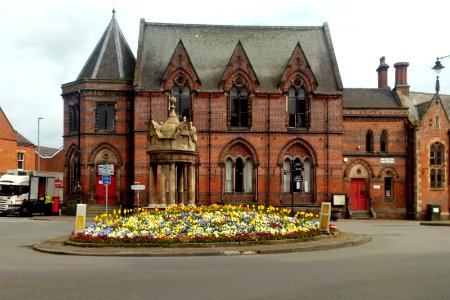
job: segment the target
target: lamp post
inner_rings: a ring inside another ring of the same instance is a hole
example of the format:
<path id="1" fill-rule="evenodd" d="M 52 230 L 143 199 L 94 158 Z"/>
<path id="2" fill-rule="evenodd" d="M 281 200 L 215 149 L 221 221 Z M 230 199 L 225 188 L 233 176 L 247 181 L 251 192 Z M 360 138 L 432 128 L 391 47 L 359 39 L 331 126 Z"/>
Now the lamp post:
<path id="1" fill-rule="evenodd" d="M 44 118 L 41 117 L 38 117 L 38 162 L 37 171 L 40 171 L 40 120 Z"/>
<path id="2" fill-rule="evenodd" d="M 432 68 L 436 73 L 437 74 L 436 79 L 436 84 L 435 88 L 436 94 L 438 94 L 440 89 L 439 78 L 439 74 L 442 69 L 445 68 L 441 63 L 441 61 L 440 60 L 445 57 L 438 58 L 440 57 L 438 57 L 436 61 L 434 66 Z"/>

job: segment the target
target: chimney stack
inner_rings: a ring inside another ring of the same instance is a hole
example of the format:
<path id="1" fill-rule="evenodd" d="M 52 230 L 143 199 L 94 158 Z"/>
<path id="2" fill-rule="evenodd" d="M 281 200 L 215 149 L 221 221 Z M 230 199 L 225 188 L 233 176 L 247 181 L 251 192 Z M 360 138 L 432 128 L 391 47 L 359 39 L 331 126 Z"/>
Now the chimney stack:
<path id="1" fill-rule="evenodd" d="M 407 82 L 407 68 L 410 64 L 407 62 L 399 62 L 394 64 L 394 68 L 396 69 L 395 76 L 395 89 L 404 95 L 407 96 L 409 95 L 409 86 Z"/>
<path id="2" fill-rule="evenodd" d="M 387 88 L 388 86 L 388 75 L 387 71 L 389 67 L 389 65 L 385 63 L 385 58 L 383 55 L 380 59 L 380 64 L 376 71 L 378 72 L 378 88 Z"/>

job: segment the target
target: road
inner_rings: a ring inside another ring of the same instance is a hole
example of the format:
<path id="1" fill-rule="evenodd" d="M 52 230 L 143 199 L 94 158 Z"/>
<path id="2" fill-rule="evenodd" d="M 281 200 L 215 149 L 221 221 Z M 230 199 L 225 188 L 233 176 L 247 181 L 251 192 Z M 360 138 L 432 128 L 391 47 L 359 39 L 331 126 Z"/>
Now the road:
<path id="1" fill-rule="evenodd" d="M 370 221 L 340 220 L 335 222 L 342 231 L 367 234 L 373 237 L 371 242 L 359 246 L 329 250 L 281 254 L 199 257 L 94 257 L 55 255 L 33 251 L 30 246 L 43 240 L 68 234 L 75 224 L 73 220 L 51 221 L 0 217 L 0 299 L 224 299 L 450 299 L 450 227 L 421 226 L 417 221 Z"/>

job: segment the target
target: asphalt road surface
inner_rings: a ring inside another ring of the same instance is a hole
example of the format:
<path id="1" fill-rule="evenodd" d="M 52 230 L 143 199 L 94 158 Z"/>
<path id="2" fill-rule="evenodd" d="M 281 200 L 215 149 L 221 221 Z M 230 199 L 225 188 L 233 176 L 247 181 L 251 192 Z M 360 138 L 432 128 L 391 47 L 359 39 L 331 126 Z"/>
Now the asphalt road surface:
<path id="1" fill-rule="evenodd" d="M 335 222 L 342 231 L 369 234 L 373 240 L 360 246 L 318 251 L 280 254 L 201 257 L 93 257 L 58 255 L 43 253 L 32 250 L 31 246 L 43 240 L 68 234 L 75 225 L 72 219 L 53 221 L 0 217 L 0 299 L 216 299 L 450 299 L 450 227 L 432 226 L 422 226 L 416 221 L 386 221 L 378 220 L 368 221 L 340 220 Z"/>

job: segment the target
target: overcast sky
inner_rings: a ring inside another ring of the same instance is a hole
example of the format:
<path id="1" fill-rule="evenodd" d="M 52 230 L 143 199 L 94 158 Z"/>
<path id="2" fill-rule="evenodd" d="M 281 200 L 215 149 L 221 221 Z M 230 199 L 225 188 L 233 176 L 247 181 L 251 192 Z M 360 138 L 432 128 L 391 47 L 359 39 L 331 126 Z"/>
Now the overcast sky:
<path id="1" fill-rule="evenodd" d="M 123 0 L 0 0 L 0 105 L 15 130 L 37 145 L 38 139 L 38 117 L 44 117 L 40 122 L 40 145 L 58 148 L 63 145 L 63 102 L 61 96 L 61 84 L 74 81 L 109 23 L 114 6 L 119 25 L 132 50 L 136 56 L 140 18 L 150 22 L 245 25 L 294 26 L 320 26 L 328 22 L 343 84 L 345 88 L 377 88 L 377 69 L 381 55 L 386 57 L 386 61 L 389 65 L 389 86 L 394 87 L 395 74 L 394 63 L 399 62 L 409 62 L 408 81 L 411 91 L 434 93 L 436 75 L 432 69 L 437 56 L 450 55 L 450 20 L 446 17 L 450 7 L 447 1 L 409 1 L 291 0 L 266 1 L 258 0 L 199 1 L 173 0 L 167 1 Z M 447 68 L 440 73 L 441 93 L 450 94 L 450 58 L 444 58 L 442 62 Z"/>

